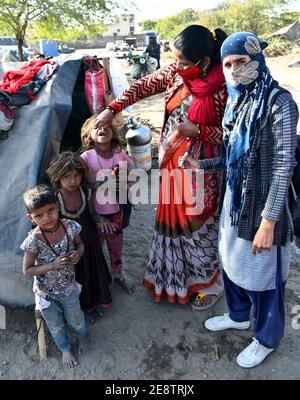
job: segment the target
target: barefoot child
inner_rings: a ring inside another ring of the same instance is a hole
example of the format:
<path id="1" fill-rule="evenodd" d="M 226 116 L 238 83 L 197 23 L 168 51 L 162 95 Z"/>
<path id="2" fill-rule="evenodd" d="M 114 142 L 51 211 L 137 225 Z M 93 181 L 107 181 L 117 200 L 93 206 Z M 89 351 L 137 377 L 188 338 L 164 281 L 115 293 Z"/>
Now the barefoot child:
<path id="1" fill-rule="evenodd" d="M 97 232 L 95 224 L 92 218 L 93 213 L 93 208 L 91 202 L 91 189 L 81 186 L 82 180 L 86 178 L 88 169 L 82 158 L 78 154 L 68 151 L 60 154 L 51 164 L 47 171 L 52 183 L 58 190 L 58 196 L 60 207 L 60 212 L 63 217 L 74 220 L 80 224 L 82 228 L 80 235 L 84 245 L 84 253 L 75 269 L 76 279 L 82 286 L 80 297 L 81 308 L 87 313 L 95 312 L 102 317 L 112 302 L 109 286 L 111 283 L 111 278 L 108 267 L 97 237 Z"/>
<path id="2" fill-rule="evenodd" d="M 40 310 L 45 321 L 57 346 L 62 353 L 64 366 L 68 369 L 78 364 L 70 350 L 71 345 L 66 333 L 65 319 L 73 329 L 79 341 L 79 354 L 86 352 L 88 347 L 88 342 L 86 338 L 86 327 L 83 313 L 80 308 L 79 297 L 79 286 L 75 279 L 74 267 L 80 259 L 85 249 L 79 235 L 81 228 L 77 222 L 65 219 L 59 220 L 57 196 L 47 185 L 40 185 L 26 191 L 24 195 L 24 201 L 30 220 L 38 226 L 28 234 L 20 248 L 25 251 L 23 263 L 23 273 L 27 276 L 34 276 L 33 290 L 35 294 L 36 309 Z"/>
<path id="3" fill-rule="evenodd" d="M 84 124 L 81 131 L 82 147 L 83 152 L 81 156 L 88 165 L 89 171 L 87 182 L 95 188 L 97 173 L 101 170 L 112 172 L 118 167 L 120 162 L 127 162 L 127 170 L 133 169 L 133 162 L 122 149 L 121 144 L 121 140 L 117 133 L 113 131 L 111 127 L 108 127 L 103 130 L 94 128 L 94 124 L 96 119 L 96 114 L 87 120 Z M 122 213 L 119 205 L 115 198 L 105 204 L 101 204 L 97 201 L 96 194 L 96 190 L 93 190 L 92 199 L 95 212 L 95 219 L 98 224 L 98 234 L 102 247 L 105 240 L 107 245 L 110 256 L 111 268 L 113 279 L 125 289 L 128 294 L 133 293 L 133 287 L 126 282 L 123 266 L 122 256 L 123 242 Z"/>

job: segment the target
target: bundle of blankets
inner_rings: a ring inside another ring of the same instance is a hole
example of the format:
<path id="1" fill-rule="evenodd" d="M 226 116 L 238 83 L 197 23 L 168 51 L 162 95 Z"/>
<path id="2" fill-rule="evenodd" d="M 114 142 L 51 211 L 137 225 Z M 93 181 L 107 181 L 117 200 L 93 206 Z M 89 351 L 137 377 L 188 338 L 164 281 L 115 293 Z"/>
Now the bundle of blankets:
<path id="1" fill-rule="evenodd" d="M 41 59 L 37 60 L 32 60 L 17 71 L 8 71 L 4 73 L 0 82 L 0 131 L 5 132 L 9 130 L 13 124 L 15 116 L 15 112 L 14 110 L 17 106 L 21 106 L 27 104 L 34 99 L 41 88 L 51 77 L 58 67 L 58 63 L 54 60 Z M 2 138 L 6 138 L 7 136 L 2 136 Z"/>

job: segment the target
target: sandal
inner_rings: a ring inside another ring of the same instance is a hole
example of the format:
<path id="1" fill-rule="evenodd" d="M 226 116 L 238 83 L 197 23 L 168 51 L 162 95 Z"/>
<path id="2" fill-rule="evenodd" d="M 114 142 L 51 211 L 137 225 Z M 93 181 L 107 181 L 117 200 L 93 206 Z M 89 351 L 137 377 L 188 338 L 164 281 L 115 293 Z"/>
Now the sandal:
<path id="1" fill-rule="evenodd" d="M 94 324 L 99 317 L 103 317 L 106 313 L 107 312 L 107 308 L 105 308 L 100 305 L 96 304 L 93 308 L 84 310 L 87 320 L 89 323 L 90 324 Z"/>
<path id="2" fill-rule="evenodd" d="M 95 309 L 96 314 L 100 317 L 103 317 L 106 313 L 107 312 L 107 308 L 105 308 L 100 305 L 96 304 Z"/>
<path id="3" fill-rule="evenodd" d="M 197 294 L 193 300 L 192 301 L 192 309 L 195 311 L 200 311 L 205 310 L 210 308 L 222 297 L 223 293 L 224 292 L 222 292 L 217 295 L 213 294 L 211 294 L 197 293 Z M 207 298 L 209 296 L 211 297 L 211 301 L 207 304 L 203 304 L 203 299 Z"/>

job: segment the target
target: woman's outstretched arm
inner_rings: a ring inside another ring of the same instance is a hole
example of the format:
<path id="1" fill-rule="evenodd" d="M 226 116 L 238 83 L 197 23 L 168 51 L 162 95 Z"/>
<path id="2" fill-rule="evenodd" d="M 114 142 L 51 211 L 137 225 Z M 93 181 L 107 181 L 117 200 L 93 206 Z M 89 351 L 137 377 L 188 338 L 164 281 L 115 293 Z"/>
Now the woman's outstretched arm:
<path id="1" fill-rule="evenodd" d="M 164 92 L 176 73 L 176 63 L 174 62 L 158 70 L 153 73 L 134 82 L 114 100 L 110 104 L 103 112 L 99 114 L 96 120 L 95 127 L 104 128 L 110 125 L 115 115 L 125 109 L 129 106 L 141 100 L 154 95 L 159 94 Z"/>

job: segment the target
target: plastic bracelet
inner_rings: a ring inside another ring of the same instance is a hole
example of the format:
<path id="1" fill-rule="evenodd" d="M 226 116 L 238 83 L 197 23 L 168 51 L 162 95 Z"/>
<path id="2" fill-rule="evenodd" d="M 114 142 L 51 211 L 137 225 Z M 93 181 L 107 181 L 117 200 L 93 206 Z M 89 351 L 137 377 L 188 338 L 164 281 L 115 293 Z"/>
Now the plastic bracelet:
<path id="1" fill-rule="evenodd" d="M 106 109 L 112 112 L 115 117 L 116 113 L 116 112 L 112 107 L 108 106 L 107 108 L 106 106 Z"/>

